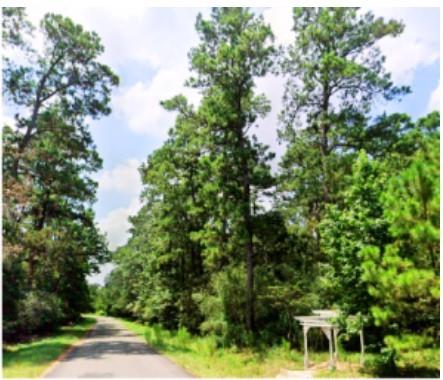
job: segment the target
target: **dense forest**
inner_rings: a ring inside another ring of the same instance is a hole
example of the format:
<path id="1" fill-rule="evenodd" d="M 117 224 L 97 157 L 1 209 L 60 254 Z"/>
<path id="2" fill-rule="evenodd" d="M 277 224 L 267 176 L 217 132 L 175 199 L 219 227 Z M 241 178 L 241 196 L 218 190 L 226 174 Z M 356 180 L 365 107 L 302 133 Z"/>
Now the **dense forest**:
<path id="1" fill-rule="evenodd" d="M 293 8 L 293 43 L 289 46 L 276 46 L 271 29 L 260 16 L 246 8 L 214 8 L 209 18 L 198 16 L 195 25 L 200 41 L 189 53 L 191 76 L 185 83 L 201 93 L 201 102 L 193 106 L 182 94 L 161 102 L 166 112 L 175 112 L 176 118 L 163 145 L 148 156 L 139 171 L 143 182 L 142 208 L 131 220 L 129 242 L 110 254 L 94 222 L 93 205 L 96 185 L 88 176 L 102 166 L 87 127 L 87 118 L 108 115 L 110 87 L 119 84 L 115 73 L 96 59 L 103 49 L 97 34 L 87 32 L 62 16 L 47 15 L 40 24 L 46 39 L 44 56 L 25 44 L 21 34 L 33 32 L 22 11 L 4 11 L 3 44 L 22 51 L 30 65 L 4 60 L 4 97 L 24 111 L 15 115 L 16 126 L 3 129 L 3 241 L 4 337 L 26 328 L 38 330 L 57 320 L 76 318 L 92 302 L 95 309 L 107 315 L 126 317 L 170 329 L 186 328 L 192 334 L 214 336 L 220 346 L 272 345 L 287 339 L 294 348 L 303 344 L 294 316 L 308 314 L 314 309 L 338 309 L 345 322 L 348 315 L 358 315 L 370 350 L 385 353 L 386 364 L 393 365 L 403 351 L 438 346 L 440 337 L 439 166 L 440 113 L 433 112 L 414 121 L 408 114 L 375 114 L 375 105 L 402 98 L 411 89 L 394 84 L 384 65 L 384 58 L 376 44 L 383 38 L 399 36 L 405 26 L 399 21 L 379 18 L 354 8 Z M 256 80 L 269 74 L 285 78 L 284 96 L 278 125 L 274 126 L 285 149 L 276 170 L 270 169 L 276 155 L 254 136 L 254 129 L 271 109 L 269 99 L 256 91 Z M 104 287 L 87 287 L 85 276 L 110 258 L 116 264 Z"/>
<path id="2" fill-rule="evenodd" d="M 397 99 L 409 92 L 409 88 L 396 86 L 384 68 L 384 59 L 377 47 L 379 39 L 400 34 L 404 27 L 401 22 L 376 18 L 370 13 L 362 14 L 355 9 L 296 8 L 293 12 L 294 41 L 290 47 L 274 46 L 272 31 L 261 18 L 249 10 L 216 8 L 208 19 L 198 16 L 195 26 L 201 42 L 188 53 L 192 75 L 186 83 L 203 94 L 199 107 L 193 107 L 181 94 L 162 103 L 166 111 L 175 111 L 177 116 L 166 143 L 150 155 L 140 169 L 144 187 L 141 197 L 144 206 L 131 221 L 131 238 L 112 255 L 116 266 L 96 298 L 96 307 L 107 314 L 129 317 L 171 329 L 186 328 L 190 333 L 216 335 L 220 345 L 253 346 L 257 341 L 273 344 L 284 338 L 296 347 L 301 347 L 300 330 L 293 318 L 319 308 L 337 308 L 345 315 L 361 315 L 370 349 L 391 352 L 439 344 L 439 113 L 435 112 L 414 121 L 406 114 L 374 114 L 373 107 L 377 102 Z M 255 93 L 255 80 L 268 74 L 284 76 L 286 82 L 278 134 L 286 149 L 276 172 L 270 169 L 274 154 L 254 137 L 253 129 L 271 108 L 265 95 Z"/>
<path id="3" fill-rule="evenodd" d="M 81 313 L 91 308 L 86 275 L 99 269 L 99 265 L 110 258 L 105 238 L 96 225 L 92 208 L 97 185 L 89 176 L 103 166 L 88 128 L 87 118 L 97 118 L 109 114 L 110 89 L 118 83 L 118 78 L 109 67 L 100 63 L 97 58 L 104 50 L 97 33 L 86 31 L 68 18 L 49 13 L 42 19 L 39 27 L 44 39 L 44 48 L 40 51 L 34 48 L 30 38 L 36 29 L 26 18 L 24 8 L 3 8 L 2 32 L 3 62 L 3 99 L 15 112 L 14 123 L 3 126 L 3 338 L 7 341 L 50 330 L 64 323 L 78 319 Z"/>

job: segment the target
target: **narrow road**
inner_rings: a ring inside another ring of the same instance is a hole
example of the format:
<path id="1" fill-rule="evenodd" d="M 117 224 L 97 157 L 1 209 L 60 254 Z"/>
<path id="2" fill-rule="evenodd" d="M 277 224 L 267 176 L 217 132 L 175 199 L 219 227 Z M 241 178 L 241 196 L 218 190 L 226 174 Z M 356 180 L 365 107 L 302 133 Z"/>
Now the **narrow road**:
<path id="1" fill-rule="evenodd" d="M 52 368 L 45 377 L 50 378 L 148 378 L 152 377 L 161 378 L 188 378 L 192 376 L 168 359 L 149 348 L 142 339 L 123 327 L 120 322 L 112 318 L 104 317 L 97 317 L 98 322 L 82 343 L 78 346 Z"/>

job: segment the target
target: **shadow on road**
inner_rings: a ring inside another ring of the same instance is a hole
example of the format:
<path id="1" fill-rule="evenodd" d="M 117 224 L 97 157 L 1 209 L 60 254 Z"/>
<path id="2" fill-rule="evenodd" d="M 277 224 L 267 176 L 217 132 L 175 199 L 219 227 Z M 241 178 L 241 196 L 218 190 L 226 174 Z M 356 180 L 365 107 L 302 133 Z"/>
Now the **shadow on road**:
<path id="1" fill-rule="evenodd" d="M 158 353 L 151 349 L 143 342 L 134 342 L 134 334 L 124 329 L 116 328 L 114 323 L 102 323 L 89 334 L 87 341 L 82 344 L 80 349 L 75 350 L 62 361 L 71 361 L 80 358 L 91 359 L 99 359 L 111 355 L 158 355 Z"/>

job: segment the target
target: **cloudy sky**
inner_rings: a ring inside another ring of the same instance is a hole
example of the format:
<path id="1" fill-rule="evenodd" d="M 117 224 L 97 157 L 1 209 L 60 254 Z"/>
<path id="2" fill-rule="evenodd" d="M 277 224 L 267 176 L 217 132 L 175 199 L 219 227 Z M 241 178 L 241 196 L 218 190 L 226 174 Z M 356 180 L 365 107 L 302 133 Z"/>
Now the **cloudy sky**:
<path id="1" fill-rule="evenodd" d="M 62 7 L 28 8 L 28 14 L 35 23 L 48 11 L 65 14 L 88 29 L 96 31 L 101 37 L 106 50 L 101 60 L 110 65 L 121 78 L 121 86 L 114 91 L 112 103 L 113 114 L 91 124 L 92 133 L 105 166 L 96 177 L 99 183 L 98 200 L 95 206 L 97 223 L 107 235 L 111 250 L 127 241 L 128 216 L 136 213 L 140 205 L 139 198 L 141 183 L 137 169 L 152 151 L 162 145 L 175 117 L 161 109 L 158 102 L 180 93 L 187 95 L 194 103 L 198 102 L 198 94 L 184 87 L 183 83 L 189 75 L 187 53 L 198 41 L 194 26 L 197 13 L 209 14 L 209 8 L 78 8 Z M 440 103 L 439 58 L 439 8 L 372 8 L 376 15 L 403 20 L 406 26 L 404 34 L 394 39 L 386 39 L 379 44 L 386 57 L 386 67 L 391 72 L 396 83 L 411 85 L 412 93 L 399 102 L 378 105 L 377 110 L 389 112 L 407 112 L 416 118 L 438 108 Z M 257 136 L 280 155 L 282 150 L 276 140 L 277 114 L 281 108 L 282 79 L 270 76 L 257 81 L 258 91 L 263 92 L 272 100 L 272 111 L 268 117 L 260 122 L 256 132 Z M 266 21 L 271 24 L 277 43 L 288 45 L 292 40 L 290 8 L 261 8 L 254 11 L 263 14 Z M 105 274 L 109 271 L 109 266 L 92 278 L 92 282 L 102 282 Z"/>

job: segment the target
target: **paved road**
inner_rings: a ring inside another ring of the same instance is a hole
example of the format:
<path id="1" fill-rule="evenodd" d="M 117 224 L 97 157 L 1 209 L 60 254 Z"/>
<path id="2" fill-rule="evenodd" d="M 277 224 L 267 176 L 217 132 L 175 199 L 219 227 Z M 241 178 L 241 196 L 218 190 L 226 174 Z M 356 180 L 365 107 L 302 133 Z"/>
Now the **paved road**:
<path id="1" fill-rule="evenodd" d="M 91 332 L 78 347 L 73 350 L 46 375 L 47 378 L 136 378 L 161 377 L 187 378 L 191 377 L 187 372 L 163 356 L 150 349 L 141 338 L 124 328 L 119 321 L 106 317 L 97 317 L 98 322 Z"/>

